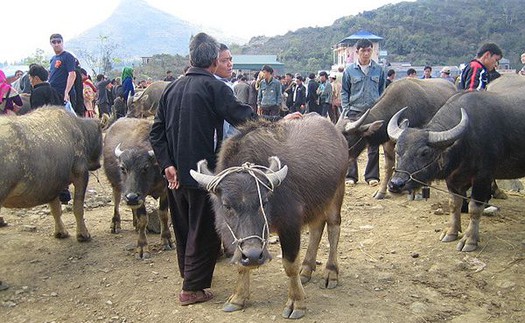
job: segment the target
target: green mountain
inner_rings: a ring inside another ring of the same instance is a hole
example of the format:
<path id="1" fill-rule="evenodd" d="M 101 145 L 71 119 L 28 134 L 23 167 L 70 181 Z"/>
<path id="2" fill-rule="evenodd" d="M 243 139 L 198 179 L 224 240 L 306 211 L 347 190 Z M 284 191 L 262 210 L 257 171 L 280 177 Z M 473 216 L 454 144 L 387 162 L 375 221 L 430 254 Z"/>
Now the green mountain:
<path id="1" fill-rule="evenodd" d="M 405 2 L 383 6 L 375 10 L 365 11 L 357 15 L 340 18 L 330 27 L 308 27 L 280 36 L 268 38 L 262 37 L 252 38 L 248 44 L 236 48 L 236 54 L 277 54 L 279 61 L 284 63 L 287 71 L 314 72 L 323 69 L 329 69 L 333 63 L 332 45 L 360 30 L 366 30 L 384 38 L 380 49 L 388 51 L 388 61 L 410 62 L 414 65 L 458 65 L 472 59 L 480 45 L 485 42 L 496 42 L 502 49 L 505 57 L 509 59 L 512 67 L 521 68 L 520 56 L 525 50 L 525 6 L 523 0 L 419 0 L 415 2 Z"/>

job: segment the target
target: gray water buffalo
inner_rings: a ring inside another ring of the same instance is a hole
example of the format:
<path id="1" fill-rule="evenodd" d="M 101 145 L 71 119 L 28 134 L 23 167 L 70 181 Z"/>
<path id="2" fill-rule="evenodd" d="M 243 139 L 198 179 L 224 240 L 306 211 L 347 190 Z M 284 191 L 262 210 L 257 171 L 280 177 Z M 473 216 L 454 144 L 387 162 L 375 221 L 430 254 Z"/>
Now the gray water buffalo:
<path id="1" fill-rule="evenodd" d="M 403 114 L 402 118 L 408 118 L 412 127 L 421 127 L 428 122 L 440 107 L 453 95 L 457 92 L 453 84 L 445 79 L 431 79 L 425 80 L 408 78 L 393 82 L 385 91 L 376 104 L 356 121 L 352 121 L 342 114 L 336 125 L 337 129 L 341 131 L 348 141 L 350 160 L 356 159 L 369 144 L 383 145 L 384 156 L 385 160 L 384 177 L 378 190 L 373 196 L 377 199 L 382 199 L 386 196 L 387 184 L 392 175 L 394 163 L 394 151 L 395 143 L 388 138 L 386 123 L 393 115 L 404 107 L 409 107 Z"/>
<path id="2" fill-rule="evenodd" d="M 0 182 L 0 205 L 9 208 L 27 208 L 48 203 L 55 221 L 55 230 L 54 234 L 56 238 L 65 238 L 69 235 L 61 219 L 61 206 L 58 198 L 59 192 L 72 183 L 74 188 L 73 211 L 77 222 L 76 235 L 78 241 L 82 242 L 91 240 L 90 235 L 84 222 L 84 199 L 89 177 L 89 172 L 100 168 L 100 158 L 102 150 L 102 132 L 99 124 L 96 120 L 79 118 L 67 112 L 63 107 L 44 107 L 22 116 L 0 117 L 0 167 L 1 171 Z"/>
<path id="3" fill-rule="evenodd" d="M 249 286 L 250 270 L 262 265 L 271 258 L 267 248 L 269 232 L 277 232 L 280 241 L 285 272 L 289 279 L 288 299 L 282 315 L 286 318 L 300 318 L 306 313 L 305 294 L 302 284 L 310 280 L 312 273 L 316 268 L 317 251 L 325 225 L 327 225 L 330 250 L 324 273 L 323 288 L 334 288 L 338 282 L 339 268 L 337 258 L 337 249 L 340 232 L 340 211 L 345 191 L 345 176 L 348 165 L 345 139 L 330 121 L 315 114 L 306 116 L 300 120 L 284 120 L 274 123 L 261 121 L 251 122 L 239 129 L 240 133 L 224 141 L 218 157 L 217 171 L 214 175 L 207 169 L 205 161 L 199 162 L 198 171 L 190 171 L 194 179 L 210 191 L 216 214 L 216 227 L 226 247 L 234 248 L 232 262 L 238 264 L 238 281 L 234 292 L 223 307 L 226 312 L 243 309 L 249 297 Z M 298 257 L 301 238 L 301 227 L 307 223 L 309 229 L 309 244 L 302 267 Z"/>
<path id="4" fill-rule="evenodd" d="M 472 193 L 468 208 L 470 222 L 457 246 L 458 251 L 472 251 L 477 248 L 479 240 L 479 222 L 485 203 L 491 198 L 491 184 L 494 179 L 509 179 L 523 177 L 525 172 L 525 96 L 518 92 L 510 92 L 503 94 L 487 92 L 460 93 L 454 96 L 439 110 L 428 124 L 422 129 L 406 128 L 406 122 L 398 123 L 403 110 L 394 115 L 388 125 L 388 135 L 396 141 L 398 163 L 394 175 L 389 183 L 389 190 L 394 193 L 413 190 L 435 179 L 445 179 L 451 198 L 451 226 L 441 235 L 441 241 L 446 242 L 457 240 L 461 227 L 461 205 L 467 190 L 472 186 Z"/>
<path id="5" fill-rule="evenodd" d="M 161 230 L 162 245 L 165 250 L 172 250 L 171 236 L 168 226 L 168 217 L 167 184 L 162 175 L 149 141 L 149 133 L 153 122 L 145 119 L 121 118 L 114 123 L 108 130 L 104 140 L 104 147 L 103 152 L 105 173 L 113 189 L 114 211 L 111 227 L 111 233 L 118 233 L 121 228 L 121 220 L 119 206 L 122 195 L 127 205 L 132 209 L 133 217 L 133 223 L 138 232 L 138 239 L 136 251 L 137 260 L 150 257 L 150 253 L 146 235 L 146 229 L 148 222 L 148 217 L 145 205 L 146 196 L 151 196 L 159 201 L 158 213 Z"/>
<path id="6" fill-rule="evenodd" d="M 132 100 L 128 100 L 128 108 L 127 117 L 141 118 L 145 118 L 150 116 L 154 116 L 158 107 L 159 101 L 163 91 L 170 82 L 161 81 L 157 81 L 148 86 L 140 95 Z"/>

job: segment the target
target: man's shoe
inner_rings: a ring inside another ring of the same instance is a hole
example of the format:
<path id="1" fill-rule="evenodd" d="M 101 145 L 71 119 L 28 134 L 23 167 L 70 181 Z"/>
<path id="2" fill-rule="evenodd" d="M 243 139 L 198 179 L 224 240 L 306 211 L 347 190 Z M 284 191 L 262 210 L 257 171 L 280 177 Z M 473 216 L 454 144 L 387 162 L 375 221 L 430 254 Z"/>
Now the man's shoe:
<path id="1" fill-rule="evenodd" d="M 347 177 L 346 182 L 347 184 L 351 186 L 355 186 L 356 185 L 356 181 L 353 179 L 348 179 Z"/>
<path id="2" fill-rule="evenodd" d="M 373 180 L 368 181 L 368 185 L 372 187 L 374 187 L 378 185 L 379 183 L 379 181 L 375 179 L 371 179 Z"/>
<path id="3" fill-rule="evenodd" d="M 185 306 L 197 303 L 205 302 L 210 300 L 214 297 L 212 292 L 208 290 L 202 290 L 198 291 L 182 291 L 179 295 L 180 306 Z"/>

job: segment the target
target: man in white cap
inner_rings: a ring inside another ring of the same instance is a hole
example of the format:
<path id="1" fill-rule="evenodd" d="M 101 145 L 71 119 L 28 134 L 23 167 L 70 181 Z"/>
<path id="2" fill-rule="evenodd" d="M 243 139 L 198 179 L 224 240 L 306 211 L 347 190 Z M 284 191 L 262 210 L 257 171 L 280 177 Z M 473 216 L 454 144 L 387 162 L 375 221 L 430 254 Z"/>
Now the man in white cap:
<path id="1" fill-rule="evenodd" d="M 450 67 L 446 66 L 442 68 L 440 72 L 440 77 L 449 81 L 453 83 L 453 84 L 455 83 L 455 79 L 454 78 L 450 76 L 451 72 L 451 71 Z"/>

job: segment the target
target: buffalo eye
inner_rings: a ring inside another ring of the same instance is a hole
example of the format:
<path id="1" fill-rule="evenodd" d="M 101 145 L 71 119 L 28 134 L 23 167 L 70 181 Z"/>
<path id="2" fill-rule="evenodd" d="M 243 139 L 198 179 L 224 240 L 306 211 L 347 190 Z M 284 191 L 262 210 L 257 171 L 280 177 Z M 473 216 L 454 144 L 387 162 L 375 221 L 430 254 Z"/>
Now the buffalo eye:
<path id="1" fill-rule="evenodd" d="M 127 172 L 126 168 L 124 166 L 120 166 L 120 169 L 123 174 L 126 174 Z"/>
<path id="2" fill-rule="evenodd" d="M 149 167 L 149 165 L 147 165 L 142 168 L 142 173 L 146 173 L 148 171 Z"/>
<path id="3" fill-rule="evenodd" d="M 232 210 L 232 206 L 228 204 L 224 203 L 223 206 L 223 207 L 226 211 L 230 211 Z"/>

